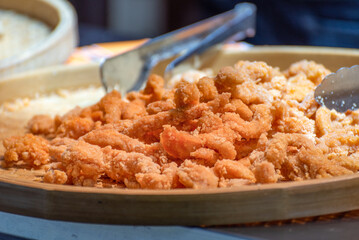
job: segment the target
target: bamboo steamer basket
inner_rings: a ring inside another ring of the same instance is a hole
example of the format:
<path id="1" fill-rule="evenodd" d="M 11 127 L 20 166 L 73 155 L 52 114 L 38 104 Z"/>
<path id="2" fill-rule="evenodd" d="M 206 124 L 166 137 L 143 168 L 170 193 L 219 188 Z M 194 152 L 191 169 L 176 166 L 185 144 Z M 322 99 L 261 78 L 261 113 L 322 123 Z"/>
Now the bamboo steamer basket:
<path id="1" fill-rule="evenodd" d="M 0 0 L 0 9 L 7 10 L 11 10 L 17 13 L 23 14 L 43 22 L 51 28 L 50 33 L 41 44 L 31 47 L 19 54 L 0 60 L 0 79 L 17 73 L 48 66 L 59 64 L 65 62 L 73 51 L 77 44 L 78 39 L 77 24 L 77 19 L 76 14 L 73 8 L 67 1 L 63 0 Z"/>
<path id="2" fill-rule="evenodd" d="M 299 182 L 287 182 L 272 184 L 254 185 L 222 189 L 197 190 L 189 189 L 160 190 L 106 189 L 50 184 L 34 181 L 31 171 L 24 174 L 0 168 L 0 211 L 48 219 L 95 223 L 153 225 L 211 225 L 230 224 L 287 219 L 335 213 L 359 209 L 359 174 L 355 174 L 325 179 L 308 180 Z M 202 67 L 212 67 L 215 72 L 222 66 L 232 65 L 239 60 L 262 60 L 273 66 L 278 66 L 282 69 L 287 68 L 291 63 L 304 59 L 313 60 L 323 64 L 333 71 L 341 67 L 355 65 L 359 60 L 359 50 L 330 48 L 308 47 L 282 47 L 256 47 L 247 51 L 239 51 L 222 49 L 216 52 L 208 53 L 202 56 Z M 35 92 L 42 93 L 52 92 L 62 88 L 77 88 L 91 85 L 100 85 L 99 64 L 89 64 L 80 66 L 61 66 L 48 68 L 6 79 L 0 83 L 0 103 L 16 97 L 32 97 Z M 24 133 L 27 119 L 22 116 L 2 117 L 0 114 L 0 140 L 7 136 Z M 154 69 L 155 73 L 162 73 L 165 65 L 161 63 Z M 0 156 L 4 153 L 0 146 Z"/>

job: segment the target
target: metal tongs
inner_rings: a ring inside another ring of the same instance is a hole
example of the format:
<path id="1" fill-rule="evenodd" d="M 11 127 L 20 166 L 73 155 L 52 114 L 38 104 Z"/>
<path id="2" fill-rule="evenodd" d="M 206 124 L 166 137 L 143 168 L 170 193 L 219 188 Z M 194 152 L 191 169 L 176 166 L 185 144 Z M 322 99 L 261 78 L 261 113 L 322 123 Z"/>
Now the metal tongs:
<path id="1" fill-rule="evenodd" d="M 315 100 L 321 105 L 326 107 L 330 109 L 334 109 L 339 112 L 346 112 L 348 109 L 353 111 L 359 108 L 359 65 L 355 65 L 349 68 L 345 67 L 341 68 L 336 72 L 328 75 L 324 78 L 320 85 L 318 85 L 315 91 Z"/>
<path id="2" fill-rule="evenodd" d="M 178 65 L 190 57 L 196 54 L 200 54 L 212 46 L 231 40 L 241 40 L 245 38 L 254 36 L 255 32 L 255 25 L 256 9 L 255 5 L 248 3 L 236 4 L 235 8 L 229 11 L 177 30 L 152 39 L 138 48 L 105 60 L 101 65 L 102 83 L 107 92 L 116 89 L 123 93 L 140 89 L 147 79 L 153 67 L 162 60 L 179 56 L 169 63 L 165 71 L 167 75 Z"/>

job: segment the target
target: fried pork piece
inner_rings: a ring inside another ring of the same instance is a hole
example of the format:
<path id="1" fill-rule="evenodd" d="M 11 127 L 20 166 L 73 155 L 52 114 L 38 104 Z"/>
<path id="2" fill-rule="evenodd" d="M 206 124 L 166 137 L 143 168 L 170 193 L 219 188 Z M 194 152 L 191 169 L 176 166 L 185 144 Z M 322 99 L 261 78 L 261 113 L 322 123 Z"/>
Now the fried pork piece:
<path id="1" fill-rule="evenodd" d="M 306 134 L 310 135 L 314 137 L 315 135 L 315 121 L 305 116 L 303 112 L 294 107 L 290 107 L 288 103 L 283 100 L 281 101 L 275 101 L 272 108 L 275 112 L 274 127 L 273 127 L 276 131 L 286 133 L 299 133 Z"/>
<path id="2" fill-rule="evenodd" d="M 249 77 L 246 72 L 242 72 L 237 69 L 233 68 L 234 67 L 226 66 L 228 67 L 223 67 L 218 73 L 214 80 L 216 88 L 220 93 L 227 92 L 232 92 L 235 87 L 240 84 L 244 83 Z"/>
<path id="3" fill-rule="evenodd" d="M 311 80 L 307 79 L 307 77 L 303 72 L 299 72 L 298 74 L 293 76 L 288 79 L 288 83 L 286 89 L 286 96 L 287 98 L 295 100 L 299 102 L 302 102 L 308 93 L 314 90 L 316 86 Z"/>
<path id="4" fill-rule="evenodd" d="M 178 131 L 176 128 L 166 125 L 161 135 L 161 143 L 167 153 L 173 157 L 185 160 L 191 156 L 195 156 L 196 153 L 191 153 L 203 147 L 215 150 L 223 158 L 234 159 L 237 154 L 234 147 L 233 142 L 229 141 L 223 136 L 222 136 L 216 132 L 209 133 L 197 135 L 191 135 L 190 133 L 183 131 Z"/>
<path id="5" fill-rule="evenodd" d="M 106 169 L 106 165 L 104 159 L 104 155 L 101 148 L 95 145 L 92 145 L 80 140 L 68 146 L 64 153 L 62 155 L 62 162 L 64 166 L 68 179 L 71 183 L 75 185 L 90 186 L 94 186 L 97 182 L 98 178 L 104 173 Z M 53 181 L 61 181 L 56 179 Z"/>
<path id="6" fill-rule="evenodd" d="M 141 91 L 141 93 L 146 95 L 150 95 L 149 99 L 147 104 L 157 101 L 161 100 L 164 93 L 165 92 L 164 87 L 164 79 L 160 76 L 155 74 L 151 74 L 148 79 L 145 87 L 143 91 Z"/>
<path id="7" fill-rule="evenodd" d="M 317 110 L 316 115 L 315 122 L 317 131 L 319 136 L 323 136 L 324 135 L 333 132 L 337 127 L 342 128 L 342 124 L 339 123 L 339 121 L 335 121 L 335 117 L 336 118 L 341 116 L 335 112 L 328 109 L 324 107 L 321 107 Z M 344 116 L 340 117 L 343 118 L 343 117 Z"/>
<path id="8" fill-rule="evenodd" d="M 337 129 L 336 131 L 329 133 L 325 135 L 319 139 L 319 143 L 318 145 L 327 156 L 329 160 L 333 161 L 342 166 L 350 170 L 355 172 L 359 170 L 359 161 L 357 161 L 359 152 L 359 129 L 357 125 L 353 126 L 349 126 L 341 129 Z"/>
<path id="9" fill-rule="evenodd" d="M 66 150 L 68 146 L 75 143 L 77 141 L 75 140 L 70 138 L 64 137 L 66 138 L 62 138 L 58 137 L 50 141 L 49 148 L 49 154 L 53 162 L 62 162 L 62 155 Z"/>
<path id="10" fill-rule="evenodd" d="M 217 97 L 218 93 L 218 91 L 216 87 L 213 79 L 208 77 L 204 77 L 200 79 L 199 80 L 196 84 L 198 89 L 200 93 L 200 101 L 203 102 L 207 102 L 213 100 Z"/>
<path id="11" fill-rule="evenodd" d="M 105 172 L 107 176 L 116 181 L 125 183 L 126 187 L 131 188 L 140 188 L 140 184 L 136 179 L 136 174 L 143 173 L 155 173 L 159 174 L 161 173 L 159 165 L 153 162 L 151 158 L 141 153 L 132 152 L 130 153 L 120 150 L 116 150 L 106 146 L 103 150 L 106 165 Z M 141 180 L 146 181 L 142 177 Z M 144 182 L 141 184 L 145 184 Z"/>
<path id="12" fill-rule="evenodd" d="M 254 183 L 256 180 L 254 175 L 252 171 L 247 167 L 239 161 L 227 160 L 218 160 L 215 165 L 213 169 L 216 175 L 221 178 L 230 179 L 244 179 L 248 180 L 248 182 Z"/>
<path id="13" fill-rule="evenodd" d="M 148 189 L 171 189 L 179 187 L 181 185 L 177 174 L 177 164 L 173 162 L 171 162 L 171 163 L 163 165 L 161 168 L 161 173 L 137 173 L 135 176 L 137 181 L 140 185 L 141 188 Z"/>
<path id="14" fill-rule="evenodd" d="M 246 121 L 241 118 L 238 114 L 228 112 L 223 114 L 222 117 L 223 122 L 230 128 L 235 131 L 239 133 L 243 138 L 248 139 L 255 138 L 259 138 L 261 134 L 270 130 L 272 125 L 272 115 L 270 110 L 270 106 L 265 104 L 258 105 L 253 105 L 252 108 L 254 113 L 252 121 Z"/>
<path id="15" fill-rule="evenodd" d="M 277 169 L 280 169 L 281 173 L 286 180 L 302 180 L 307 179 L 328 177 L 349 174 L 354 172 L 341 166 L 335 162 L 329 160 L 327 155 L 323 154 L 322 150 L 314 144 L 312 140 L 301 134 L 288 134 L 276 133 L 272 139 L 268 141 L 267 147 L 265 151 L 265 156 L 268 161 L 274 164 Z"/>
<path id="16" fill-rule="evenodd" d="M 135 100 L 128 103 L 126 103 L 123 105 L 121 117 L 123 119 L 134 119 L 139 118 L 143 116 L 147 115 L 146 108 L 142 101 L 138 100 Z"/>
<path id="17" fill-rule="evenodd" d="M 199 135 L 199 136 L 202 140 L 204 144 L 204 147 L 215 150 L 220 155 L 219 159 L 233 159 L 236 157 L 237 153 L 233 144 L 235 138 L 231 138 L 232 141 L 229 140 L 224 136 L 216 131 L 215 132 L 204 134 Z M 231 131 L 230 129 L 227 130 Z"/>
<path id="18" fill-rule="evenodd" d="M 225 67 L 221 69 L 215 79 L 215 83 L 217 88 L 220 92 L 232 92 L 237 86 L 246 82 L 261 82 L 263 83 L 271 81 L 273 77 L 282 74 L 278 70 L 273 68 L 269 66 L 263 62 L 259 62 L 239 61 L 234 68 L 230 67 Z"/>
<path id="19" fill-rule="evenodd" d="M 241 100 L 246 104 L 256 104 L 268 102 L 275 98 L 281 97 L 281 90 L 284 88 L 286 81 L 285 77 L 280 73 L 278 69 L 274 69 L 263 62 L 256 62 L 240 61 L 235 66 L 235 68 L 229 67 L 225 67 L 221 69 L 215 79 L 216 86 L 219 92 L 231 92 L 233 98 L 237 98 Z"/>
<path id="20" fill-rule="evenodd" d="M 55 169 L 49 169 L 45 174 L 43 178 L 43 180 L 45 183 L 62 184 L 66 184 L 68 180 L 67 174 L 64 171 Z M 91 184 L 90 186 L 92 186 Z"/>
<path id="21" fill-rule="evenodd" d="M 257 82 L 261 82 L 263 83 L 272 81 L 272 79 L 276 76 L 282 75 L 279 71 L 279 70 L 268 65 L 265 62 L 257 61 L 252 62 L 248 61 L 240 61 L 236 63 L 234 67 L 241 72 L 244 72 L 250 80 Z"/>
<path id="22" fill-rule="evenodd" d="M 173 99 L 173 96 L 169 96 L 172 94 L 167 94 L 171 91 L 170 90 L 166 91 L 163 87 L 164 87 L 164 79 L 160 76 L 153 74 L 151 74 L 148 79 L 146 85 L 144 89 L 138 92 L 131 92 L 126 95 L 126 98 L 130 101 L 139 100 L 143 102 L 144 106 L 146 106 L 151 103 L 154 102 L 161 100 Z"/>
<path id="23" fill-rule="evenodd" d="M 100 146 L 101 147 L 111 146 L 112 148 L 120 150 L 123 150 L 127 152 L 137 152 L 144 153 L 146 148 L 145 144 L 136 139 L 131 138 L 125 135 L 118 132 L 114 129 L 97 129 L 92 131 L 81 137 L 81 140 L 83 140 L 91 144 Z"/>
<path id="24" fill-rule="evenodd" d="M 38 167 L 48 163 L 50 158 L 49 153 L 49 144 L 47 140 L 39 136 L 35 136 L 31 134 L 27 134 L 22 136 L 6 138 L 3 142 L 5 148 L 4 159 L 7 166 L 11 166 L 19 164 L 28 167 Z"/>
<path id="25" fill-rule="evenodd" d="M 336 139 L 340 138 L 342 143 L 342 145 L 351 146 L 359 144 L 356 140 L 356 136 L 358 135 L 359 128 L 357 122 L 356 115 L 357 117 L 358 112 L 347 111 L 346 113 L 339 113 L 334 110 L 330 110 L 324 107 L 320 107 L 317 111 L 315 117 L 315 124 L 318 136 L 327 140 L 327 136 L 330 135 Z"/>
<path id="26" fill-rule="evenodd" d="M 95 124 L 92 119 L 89 118 L 73 117 L 62 122 L 60 126 L 57 129 L 56 135 L 60 137 L 67 137 L 75 139 L 77 139 L 82 136 L 89 132 L 94 128 Z"/>
<path id="27" fill-rule="evenodd" d="M 299 111 L 302 111 L 307 118 L 312 118 L 315 113 L 320 106 L 316 101 L 314 97 L 314 91 L 307 94 L 307 95 L 300 104 L 297 105 L 294 103 Z"/>
<path id="28" fill-rule="evenodd" d="M 193 83 L 189 83 L 185 81 L 183 81 L 179 83 L 174 96 L 174 101 L 177 108 L 188 108 L 198 104 L 200 99 L 200 91 L 199 91 L 197 86 Z"/>
<path id="29" fill-rule="evenodd" d="M 128 152 L 135 152 L 142 153 L 152 158 L 156 162 L 162 165 L 167 162 L 168 156 L 160 143 L 146 144 L 136 139 L 131 138 L 125 135 L 120 133 L 113 129 L 100 128 L 92 131 L 81 137 L 81 139 L 91 144 L 100 146 L 101 147 L 111 146 L 113 149 L 122 150 Z"/>
<path id="30" fill-rule="evenodd" d="M 292 64 L 289 69 L 285 72 L 285 74 L 288 78 L 294 76 L 298 74 L 303 73 L 305 74 L 307 78 L 315 84 L 315 86 L 319 85 L 325 76 L 331 73 L 331 72 L 322 65 L 318 64 L 313 61 L 302 60 L 302 61 Z"/>
<path id="31" fill-rule="evenodd" d="M 215 150 L 207 148 L 200 148 L 190 153 L 190 157 L 193 158 L 192 161 L 198 164 L 210 167 L 213 167 L 216 162 L 219 158 L 220 157 L 218 153 Z"/>
<path id="32" fill-rule="evenodd" d="M 246 82 L 244 83 L 236 86 L 236 87 L 232 92 L 232 97 L 235 99 L 239 99 L 244 103 L 247 105 L 258 104 L 269 103 L 273 101 L 273 97 L 271 93 L 266 89 L 262 86 L 257 84 L 254 82 Z"/>
<path id="33" fill-rule="evenodd" d="M 185 186 L 187 188 L 199 189 L 208 188 L 216 188 L 218 185 L 218 181 L 219 181 L 218 177 L 214 174 L 213 170 L 207 167 L 200 165 L 196 164 L 189 160 L 185 160 L 178 169 L 177 174 L 179 178 L 179 182 Z"/>
<path id="34" fill-rule="evenodd" d="M 252 139 L 246 140 L 244 139 L 240 141 L 236 141 L 234 144 L 235 149 L 237 153 L 237 154 L 236 158 L 239 159 L 243 158 L 247 156 L 253 151 L 258 148 L 258 139 Z"/>
<path id="35" fill-rule="evenodd" d="M 102 112 L 103 117 L 103 121 L 107 123 L 112 123 L 121 120 L 122 108 L 125 103 L 124 102 L 120 93 L 115 90 L 113 90 L 113 91 L 107 94 L 96 104 L 90 107 L 90 108 L 92 112 L 96 112 L 98 111 Z"/>
<path id="36" fill-rule="evenodd" d="M 201 117 L 197 119 L 196 123 L 196 127 L 195 131 L 196 131 L 199 133 L 210 133 L 219 129 L 223 128 L 224 126 L 223 122 L 221 118 L 218 114 L 214 114 L 213 112 L 209 111 L 206 112 L 205 111 Z"/>
<path id="37" fill-rule="evenodd" d="M 276 172 L 275 168 L 273 164 L 269 162 L 262 162 L 258 164 L 255 167 L 253 172 L 257 183 L 276 183 L 280 179 L 280 175 L 276 173 Z"/>
<path id="38" fill-rule="evenodd" d="M 28 130 L 33 134 L 38 134 L 47 135 L 55 132 L 55 124 L 54 119 L 47 115 L 35 115 L 28 123 Z"/>
<path id="39" fill-rule="evenodd" d="M 90 107 L 84 109 L 80 114 L 81 117 L 86 118 L 90 118 L 94 121 L 100 121 L 104 123 L 114 123 L 119 121 L 122 119 L 133 119 L 138 118 L 142 116 L 147 115 L 145 104 L 143 100 L 138 98 L 133 98 L 129 102 L 123 100 L 120 93 L 114 90 L 107 94 L 96 104 Z"/>
<path id="40" fill-rule="evenodd" d="M 359 152 L 357 151 L 351 154 L 340 155 L 340 154 L 332 156 L 331 157 L 331 161 L 334 161 L 341 166 L 345 168 L 354 172 L 357 172 L 359 169 L 359 161 L 358 163 Z M 329 155 L 330 157 L 330 154 Z"/>
<path id="41" fill-rule="evenodd" d="M 147 113 L 151 115 L 154 114 L 156 114 L 160 112 L 168 111 L 175 108 L 175 105 L 173 101 L 171 100 L 167 100 L 165 101 L 159 101 L 153 102 L 148 104 L 146 108 Z"/>
<path id="42" fill-rule="evenodd" d="M 248 121 L 252 120 L 253 114 L 252 110 L 245 104 L 239 99 L 232 99 L 231 102 L 224 107 L 223 112 L 234 112 L 238 114 L 239 114 L 240 117 L 245 120 Z"/>
<path id="43" fill-rule="evenodd" d="M 130 137 L 138 139 L 147 143 L 152 143 L 160 140 L 160 134 L 163 130 L 163 126 L 166 125 L 178 126 L 183 123 L 191 120 L 200 118 L 206 112 L 210 111 L 216 113 L 218 112 L 229 102 L 230 94 L 225 93 L 219 95 L 213 100 L 206 103 L 201 103 L 187 109 L 176 109 L 165 112 L 161 112 L 153 115 L 149 115 L 132 121 L 121 121 L 113 125 L 116 130 Z"/>
<path id="44" fill-rule="evenodd" d="M 202 147 L 203 143 L 202 139 L 197 136 L 194 136 L 188 133 L 183 131 L 179 131 L 175 128 L 168 125 L 164 125 L 164 130 L 161 135 L 161 139 L 160 141 L 164 148 L 167 153 L 173 157 L 183 159 L 189 158 L 192 152 Z"/>
<path id="45" fill-rule="evenodd" d="M 145 142 L 145 143 L 149 143 L 158 142 L 161 131 L 162 133 L 163 125 L 167 124 L 171 121 L 172 117 L 171 116 L 171 112 L 159 112 L 159 113 L 152 115 L 145 116 L 141 118 L 130 121 L 121 121 L 113 125 L 113 126 L 117 131 L 130 137 L 138 139 Z"/>

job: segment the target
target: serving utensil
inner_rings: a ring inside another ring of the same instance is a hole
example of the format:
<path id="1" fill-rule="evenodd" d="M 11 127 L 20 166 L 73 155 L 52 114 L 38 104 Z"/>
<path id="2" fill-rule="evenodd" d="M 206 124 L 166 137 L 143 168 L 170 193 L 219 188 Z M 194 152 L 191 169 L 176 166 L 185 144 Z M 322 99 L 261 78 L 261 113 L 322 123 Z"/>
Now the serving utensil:
<path id="1" fill-rule="evenodd" d="M 167 76 L 170 75 L 172 70 L 179 64 L 195 54 L 199 54 L 213 46 L 234 39 L 241 40 L 247 37 L 255 36 L 255 21 L 256 9 L 255 5 L 248 3 L 242 3 L 236 5 L 234 9 L 175 31 L 160 36 L 153 39 L 136 49 L 105 60 L 101 65 L 101 73 L 102 83 L 107 92 L 116 89 L 123 93 L 128 91 L 139 90 L 147 79 L 153 67 L 162 60 L 181 55 L 168 65 L 165 72 Z"/>
<path id="2" fill-rule="evenodd" d="M 317 102 L 321 105 L 326 107 L 330 109 L 334 109 L 340 112 L 344 112 L 348 110 L 356 110 L 359 105 L 359 65 L 355 65 L 349 68 L 345 67 L 341 68 L 336 72 L 328 75 L 324 78 L 320 85 L 316 88 L 315 93 L 315 98 Z"/>

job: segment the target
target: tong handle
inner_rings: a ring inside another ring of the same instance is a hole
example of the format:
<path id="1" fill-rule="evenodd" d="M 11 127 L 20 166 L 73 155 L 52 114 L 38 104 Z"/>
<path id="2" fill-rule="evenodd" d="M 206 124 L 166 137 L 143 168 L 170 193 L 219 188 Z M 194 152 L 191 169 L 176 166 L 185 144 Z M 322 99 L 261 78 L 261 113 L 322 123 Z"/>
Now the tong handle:
<path id="1" fill-rule="evenodd" d="M 201 41 L 194 45 L 190 48 L 183 54 L 168 64 L 165 71 L 165 75 L 169 75 L 170 72 L 178 65 L 182 62 L 186 60 L 190 57 L 196 54 L 200 54 L 209 48 L 217 44 L 225 42 L 234 37 L 237 40 L 241 40 L 245 38 L 254 36 L 255 32 L 255 12 L 256 10 L 254 4 L 245 3 L 237 4 L 233 10 L 234 14 L 233 18 L 229 20 L 219 27 L 212 32 Z"/>

